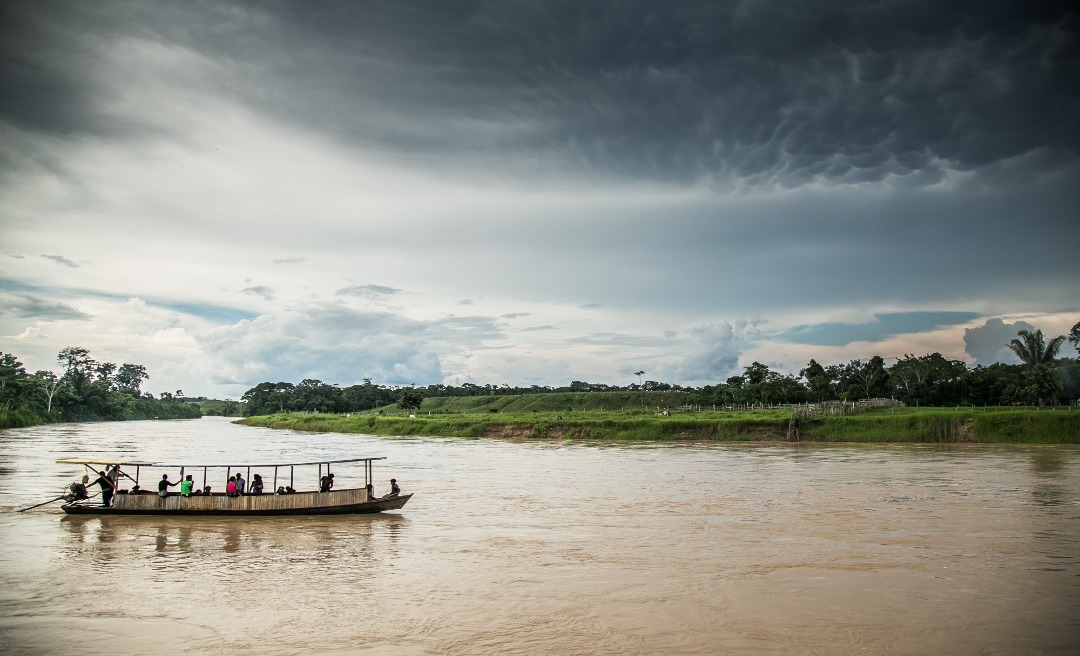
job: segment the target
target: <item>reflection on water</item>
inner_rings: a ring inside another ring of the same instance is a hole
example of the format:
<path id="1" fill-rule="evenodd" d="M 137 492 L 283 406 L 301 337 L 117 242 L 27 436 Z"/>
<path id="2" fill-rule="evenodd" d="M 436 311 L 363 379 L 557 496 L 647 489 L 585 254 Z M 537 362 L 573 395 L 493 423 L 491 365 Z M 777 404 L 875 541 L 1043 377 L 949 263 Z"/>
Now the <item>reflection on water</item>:
<path id="1" fill-rule="evenodd" d="M 1066 461 L 1061 451 L 1051 447 L 1041 447 L 1033 450 L 1030 455 L 1032 467 L 1034 474 L 1033 479 L 1032 494 L 1035 500 L 1041 505 L 1059 505 L 1067 502 L 1064 488 L 1060 482 L 1066 467 Z"/>
<path id="2" fill-rule="evenodd" d="M 1080 594 L 1080 450 L 1073 447 L 643 444 L 397 439 L 265 431 L 211 420 L 71 425 L 0 432 L 0 465 L 10 472 L 0 492 L 0 633 L 12 653 L 142 654 L 165 649 L 191 654 L 482 654 L 771 653 L 784 654 L 1073 653 Z M 370 516 L 286 517 L 65 517 L 53 506 L 17 514 L 81 474 L 55 466 L 55 458 L 94 454 L 178 461 L 195 452 L 204 460 L 263 462 L 386 455 L 376 469 L 377 486 L 394 476 L 416 495 L 401 512 Z"/>

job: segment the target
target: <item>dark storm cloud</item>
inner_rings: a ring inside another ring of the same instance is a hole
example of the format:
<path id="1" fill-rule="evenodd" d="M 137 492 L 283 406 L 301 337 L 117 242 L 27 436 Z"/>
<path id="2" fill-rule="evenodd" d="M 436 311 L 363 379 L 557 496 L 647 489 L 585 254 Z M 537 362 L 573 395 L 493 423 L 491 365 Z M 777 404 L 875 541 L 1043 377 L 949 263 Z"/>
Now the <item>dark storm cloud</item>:
<path id="1" fill-rule="evenodd" d="M 997 0 L 881 2 L 800 1 L 720 2 L 712 0 L 672 3 L 493 0 L 468 2 L 84 3 L 7 3 L 5 11 L 2 117 L 30 129 L 64 132 L 121 129 L 106 103 L 93 99 L 108 72 L 99 52 L 131 39 L 195 51 L 220 67 L 214 79 L 177 81 L 240 97 L 251 106 L 331 134 L 342 141 L 397 153 L 471 158 L 521 169 L 554 167 L 636 178 L 798 186 L 815 180 L 836 183 L 876 182 L 897 175 L 917 186 L 939 182 L 946 170 L 974 170 L 1034 153 L 1037 166 L 1052 170 L 1080 149 L 1077 17 L 1063 2 Z"/>

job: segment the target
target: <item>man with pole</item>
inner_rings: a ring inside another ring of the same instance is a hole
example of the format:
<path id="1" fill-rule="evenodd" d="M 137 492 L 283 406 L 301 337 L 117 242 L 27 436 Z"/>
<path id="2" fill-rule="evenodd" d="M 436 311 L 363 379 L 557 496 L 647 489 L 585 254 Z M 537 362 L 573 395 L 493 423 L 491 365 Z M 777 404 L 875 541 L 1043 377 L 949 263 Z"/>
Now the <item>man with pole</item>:
<path id="1" fill-rule="evenodd" d="M 111 507 L 113 497 L 115 490 L 115 484 L 109 476 L 103 471 L 99 471 L 99 476 L 91 485 L 95 484 L 101 486 L 102 500 L 102 507 Z"/>

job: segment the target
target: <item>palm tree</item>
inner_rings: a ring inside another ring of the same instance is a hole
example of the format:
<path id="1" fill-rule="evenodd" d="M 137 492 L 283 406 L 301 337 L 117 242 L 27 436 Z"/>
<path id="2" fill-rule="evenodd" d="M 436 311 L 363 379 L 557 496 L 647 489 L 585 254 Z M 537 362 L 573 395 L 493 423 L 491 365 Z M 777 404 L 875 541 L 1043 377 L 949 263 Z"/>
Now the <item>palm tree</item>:
<path id="1" fill-rule="evenodd" d="M 1008 346 L 1023 362 L 1028 367 L 1028 376 L 1031 383 L 1028 388 L 1031 394 L 1036 397 L 1040 408 L 1044 406 L 1044 398 L 1049 397 L 1054 398 L 1060 391 L 1060 385 L 1050 365 L 1054 360 L 1061 345 L 1065 339 L 1063 335 L 1052 338 L 1047 344 L 1041 330 L 1032 331 L 1022 330 L 1018 332 L 1019 339 L 1012 339 Z"/>
<path id="2" fill-rule="evenodd" d="M 1067 339 L 1063 335 L 1052 338 L 1047 344 L 1041 330 L 1041 329 L 1033 331 L 1021 330 L 1017 333 L 1020 339 L 1012 339 L 1007 346 L 1019 357 L 1024 364 L 1031 368 L 1035 367 L 1041 364 L 1049 364 L 1054 360 L 1061 345 Z"/>

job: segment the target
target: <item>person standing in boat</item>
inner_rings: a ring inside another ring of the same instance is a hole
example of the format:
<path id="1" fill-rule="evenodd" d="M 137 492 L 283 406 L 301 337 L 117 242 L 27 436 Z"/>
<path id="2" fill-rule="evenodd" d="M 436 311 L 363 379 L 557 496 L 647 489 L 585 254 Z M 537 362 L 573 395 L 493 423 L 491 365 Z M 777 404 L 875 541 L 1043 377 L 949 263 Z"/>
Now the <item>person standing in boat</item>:
<path id="1" fill-rule="evenodd" d="M 111 507 L 115 489 L 115 485 L 113 482 L 104 471 L 98 471 L 99 477 L 92 483 L 101 486 L 102 502 L 102 507 Z"/>
<path id="2" fill-rule="evenodd" d="M 168 474 L 163 474 L 162 480 L 158 483 L 158 495 L 161 497 L 168 497 L 168 488 L 177 485 L 181 482 L 169 482 L 168 478 Z"/>
<path id="3" fill-rule="evenodd" d="M 245 492 L 246 484 L 246 480 L 242 476 L 240 472 L 236 476 L 236 483 L 237 491 L 238 495 L 243 495 Z"/>
<path id="4" fill-rule="evenodd" d="M 320 492 L 329 492 L 333 486 L 334 473 L 329 473 L 323 476 L 320 480 Z"/>

